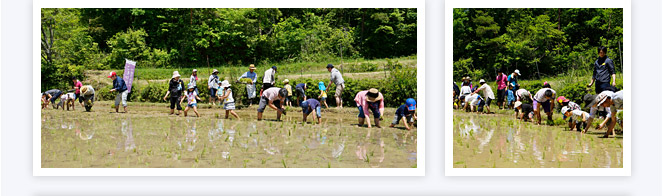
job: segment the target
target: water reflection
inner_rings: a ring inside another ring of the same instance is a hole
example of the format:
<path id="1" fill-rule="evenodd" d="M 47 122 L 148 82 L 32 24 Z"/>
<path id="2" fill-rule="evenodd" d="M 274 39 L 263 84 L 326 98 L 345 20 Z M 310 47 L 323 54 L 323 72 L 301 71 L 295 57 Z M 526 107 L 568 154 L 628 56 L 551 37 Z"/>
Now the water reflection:
<path id="1" fill-rule="evenodd" d="M 116 148 L 120 151 L 123 147 L 125 152 L 126 151 L 132 150 L 136 147 L 133 135 L 133 129 L 132 122 L 131 118 L 121 119 L 121 132 L 124 139 L 123 143 L 122 141 L 118 142 L 118 147 Z"/>

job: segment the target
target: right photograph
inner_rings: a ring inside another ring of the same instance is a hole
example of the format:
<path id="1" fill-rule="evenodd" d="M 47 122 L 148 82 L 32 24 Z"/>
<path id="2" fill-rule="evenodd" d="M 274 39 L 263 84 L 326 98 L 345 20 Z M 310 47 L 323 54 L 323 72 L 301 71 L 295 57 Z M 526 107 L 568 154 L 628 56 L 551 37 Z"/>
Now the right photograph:
<path id="1" fill-rule="evenodd" d="M 630 111 L 624 107 L 625 93 L 630 85 L 625 85 L 625 67 L 629 67 L 624 38 L 624 8 L 453 8 L 453 23 L 452 40 L 447 40 L 447 45 L 452 44 L 453 54 L 447 57 L 453 60 L 452 75 L 453 91 L 445 92 L 448 101 L 445 105 L 452 108 L 453 124 L 452 130 L 453 168 L 625 168 L 625 158 L 624 144 L 629 122 L 623 116 Z"/>

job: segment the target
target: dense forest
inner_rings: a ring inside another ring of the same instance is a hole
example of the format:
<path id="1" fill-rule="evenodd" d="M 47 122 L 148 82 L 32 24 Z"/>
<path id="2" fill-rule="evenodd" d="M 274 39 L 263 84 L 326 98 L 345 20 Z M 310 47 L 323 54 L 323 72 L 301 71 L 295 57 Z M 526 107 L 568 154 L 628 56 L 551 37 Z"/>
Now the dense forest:
<path id="1" fill-rule="evenodd" d="M 82 76 L 83 70 L 94 69 L 123 69 L 125 58 L 137 61 L 137 67 L 168 68 L 236 66 L 245 66 L 251 63 L 258 64 L 264 63 L 317 62 L 341 58 L 390 58 L 416 54 L 416 27 L 417 14 L 416 9 L 336 9 L 322 8 L 292 9 L 145 9 L 138 8 L 128 9 L 49 9 L 41 9 L 41 57 L 42 86 L 56 86 L 74 76 Z"/>
<path id="2" fill-rule="evenodd" d="M 453 75 L 455 81 L 459 81 L 461 77 L 469 75 L 474 78 L 494 78 L 500 68 L 509 73 L 516 69 L 520 69 L 523 79 L 533 79 L 565 73 L 570 71 L 591 74 L 592 64 L 598 56 L 597 49 L 600 45 L 608 47 L 608 57 L 614 60 L 617 72 L 621 72 L 623 55 L 623 9 L 544 9 L 454 9 L 453 17 Z"/>

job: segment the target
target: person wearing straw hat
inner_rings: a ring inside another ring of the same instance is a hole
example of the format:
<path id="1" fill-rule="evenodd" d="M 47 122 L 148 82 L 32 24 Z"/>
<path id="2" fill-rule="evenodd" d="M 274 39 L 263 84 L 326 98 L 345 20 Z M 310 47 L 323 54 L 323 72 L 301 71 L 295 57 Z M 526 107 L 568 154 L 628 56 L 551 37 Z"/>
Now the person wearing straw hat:
<path id="1" fill-rule="evenodd" d="M 486 112 L 484 113 L 490 113 L 490 107 L 491 101 L 495 99 L 495 97 L 491 87 L 488 85 L 484 79 L 479 80 L 480 86 L 473 92 L 476 93 L 477 93 L 483 90 L 484 91 L 485 103 Z"/>
<path id="2" fill-rule="evenodd" d="M 614 136 L 614 127 L 616 124 L 617 120 L 616 118 L 618 109 L 623 109 L 623 91 L 614 92 L 606 90 L 597 95 L 595 99 L 590 104 L 590 112 L 589 117 L 588 124 L 591 124 L 596 115 L 599 107 L 602 107 L 606 109 L 607 113 L 606 117 L 604 121 L 600 123 L 598 128 L 601 129 L 609 122 L 608 126 L 608 130 L 603 137 L 606 138 L 610 136 Z M 587 132 L 587 130 L 584 131 Z"/>
<path id="3" fill-rule="evenodd" d="M 231 114 L 240 121 L 240 118 L 237 113 L 234 112 L 235 108 L 235 103 L 232 92 L 231 85 L 227 80 L 225 80 L 221 82 L 220 86 L 220 90 L 218 98 L 219 100 L 223 100 L 223 108 L 225 111 L 225 118 L 228 119 L 229 114 Z"/>
<path id="4" fill-rule="evenodd" d="M 249 100 L 249 106 L 253 105 L 252 104 L 252 99 L 256 97 L 256 90 L 255 85 L 257 81 L 257 73 L 255 72 L 256 68 L 254 64 L 250 64 L 249 69 L 250 70 L 246 72 L 237 79 L 237 81 L 239 81 L 244 78 L 246 78 L 250 79 L 246 85 L 247 92 L 247 96 Z"/>
<path id="5" fill-rule="evenodd" d="M 208 79 L 208 87 L 210 95 L 210 98 L 209 103 L 213 105 L 216 105 L 216 101 L 217 101 L 216 97 L 218 86 L 219 77 L 218 76 L 219 71 L 216 69 L 214 69 L 212 73 Z"/>
<path id="6" fill-rule="evenodd" d="M 84 107 L 87 112 L 91 112 L 90 111 L 93 105 L 94 100 L 95 92 L 94 88 L 90 85 L 86 85 L 86 86 L 81 87 L 81 94 L 79 99 L 83 100 L 84 104 Z"/>
<path id="7" fill-rule="evenodd" d="M 290 80 L 286 79 L 282 82 L 284 83 L 284 87 L 287 91 L 288 93 L 286 98 L 285 101 L 286 102 L 285 105 L 292 107 L 292 106 L 291 102 L 293 93 L 292 92 L 292 87 L 289 83 L 289 81 Z"/>
<path id="8" fill-rule="evenodd" d="M 184 88 L 184 84 L 182 80 L 179 78 L 181 77 L 178 71 L 174 71 L 170 81 L 169 82 L 169 86 L 166 94 L 163 99 L 165 102 L 170 94 L 170 115 L 174 114 L 174 110 L 176 106 L 178 111 L 176 115 L 179 115 L 182 110 L 180 103 L 183 97 Z"/>
<path id="9" fill-rule="evenodd" d="M 127 100 L 128 92 L 129 92 L 125 82 L 121 77 L 117 76 L 116 72 L 110 72 L 108 78 L 111 78 L 113 81 L 113 88 L 109 91 L 112 92 L 118 92 L 116 96 L 115 103 L 115 109 L 116 113 L 119 113 L 119 106 L 120 102 L 122 103 L 124 111 L 124 113 L 127 113 Z"/>
<path id="10" fill-rule="evenodd" d="M 271 68 L 266 70 L 264 73 L 263 81 L 263 85 L 260 94 L 261 97 L 262 95 L 262 93 L 266 90 L 272 87 L 274 87 L 275 79 L 275 73 L 277 72 L 277 68 L 276 66 L 272 66 Z"/>
<path id="11" fill-rule="evenodd" d="M 384 98 L 382 94 L 376 88 L 371 88 L 371 89 L 363 91 L 358 92 L 355 97 L 354 101 L 355 101 L 359 111 L 358 120 L 359 126 L 363 126 L 366 122 L 369 128 L 373 127 L 372 126 L 370 120 L 369 114 L 369 110 L 373 113 L 375 125 L 376 127 L 381 128 L 380 121 L 384 112 Z"/>
<path id="12" fill-rule="evenodd" d="M 343 91 L 345 87 L 344 80 L 341 73 L 338 69 L 334 68 L 333 63 L 332 65 L 331 63 L 326 66 L 327 70 L 331 73 L 330 77 L 330 81 L 328 87 L 330 87 L 333 82 L 336 86 L 335 94 L 334 94 L 336 102 L 337 108 L 341 109 L 342 107 L 343 109 L 342 98 L 342 91 Z"/>

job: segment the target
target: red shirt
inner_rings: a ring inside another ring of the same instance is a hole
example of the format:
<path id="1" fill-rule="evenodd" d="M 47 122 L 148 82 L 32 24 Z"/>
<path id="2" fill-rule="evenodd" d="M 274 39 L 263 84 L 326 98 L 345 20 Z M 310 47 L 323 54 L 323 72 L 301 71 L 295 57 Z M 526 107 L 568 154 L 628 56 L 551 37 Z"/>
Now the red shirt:
<path id="1" fill-rule="evenodd" d="M 78 94 L 76 95 L 80 94 L 80 89 L 83 85 L 82 84 L 78 79 L 75 83 L 74 87 L 79 87 L 75 89 L 75 94 Z"/>
<path id="2" fill-rule="evenodd" d="M 499 90 L 505 89 L 506 88 L 507 76 L 503 74 L 502 73 L 501 78 L 499 74 L 496 78 L 498 89 Z"/>

